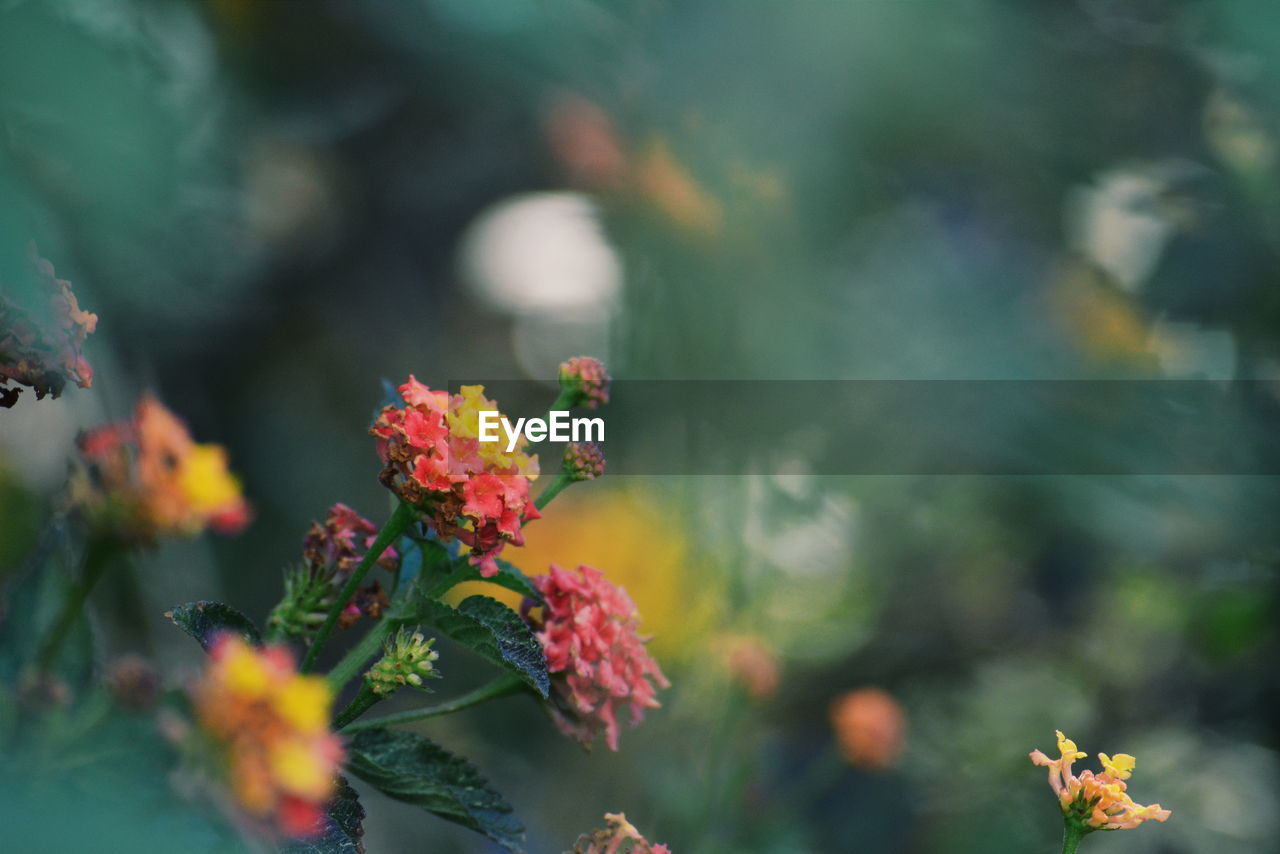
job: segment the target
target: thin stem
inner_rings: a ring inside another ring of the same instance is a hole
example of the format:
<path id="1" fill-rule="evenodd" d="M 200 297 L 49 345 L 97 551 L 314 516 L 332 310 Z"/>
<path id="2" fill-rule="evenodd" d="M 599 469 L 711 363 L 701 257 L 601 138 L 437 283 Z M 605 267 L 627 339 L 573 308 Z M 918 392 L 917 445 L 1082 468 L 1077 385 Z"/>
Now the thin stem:
<path id="1" fill-rule="evenodd" d="M 579 392 L 576 390 L 567 390 L 562 388 L 554 402 L 550 405 L 547 415 L 543 418 L 550 423 L 550 417 L 552 412 L 570 410 L 579 397 Z"/>
<path id="2" fill-rule="evenodd" d="M 305 673 L 310 670 L 346 606 L 371 568 L 389 545 L 398 538 L 414 519 L 414 509 L 402 501 L 378 534 L 375 540 L 347 581 L 318 631 L 303 660 L 300 670 Z"/>
<path id="3" fill-rule="evenodd" d="M 1065 827 L 1062 854 L 1075 854 L 1081 840 L 1088 831 L 1080 822 L 1067 820 Z"/>
<path id="4" fill-rule="evenodd" d="M 360 721 L 346 725 L 343 730 L 348 733 L 372 728 L 394 726 L 449 714 L 495 699 L 523 691 L 524 685 L 516 676 L 504 674 L 472 691 L 451 701 L 435 705 Z"/>
<path id="5" fill-rule="evenodd" d="M 535 501 L 536 508 L 540 511 L 544 509 L 547 504 L 569 485 L 574 482 L 567 474 L 562 471 L 557 473 L 555 478 L 539 495 Z"/>
<path id="6" fill-rule="evenodd" d="M 334 692 L 340 691 L 351 679 L 355 677 L 367 662 L 382 650 L 386 640 L 395 629 L 406 621 L 388 615 L 373 625 L 366 634 L 331 670 L 327 678 Z"/>
<path id="7" fill-rule="evenodd" d="M 113 538 L 94 534 L 86 546 L 81 575 L 68 589 L 57 617 L 42 642 L 37 659 L 38 668 L 44 672 L 53 664 L 71 627 L 114 556 L 120 548 L 120 543 Z"/>
<path id="8" fill-rule="evenodd" d="M 383 698 L 374 692 L 368 684 L 363 684 L 360 691 L 347 707 L 334 718 L 332 728 L 336 731 L 351 723 Z"/>

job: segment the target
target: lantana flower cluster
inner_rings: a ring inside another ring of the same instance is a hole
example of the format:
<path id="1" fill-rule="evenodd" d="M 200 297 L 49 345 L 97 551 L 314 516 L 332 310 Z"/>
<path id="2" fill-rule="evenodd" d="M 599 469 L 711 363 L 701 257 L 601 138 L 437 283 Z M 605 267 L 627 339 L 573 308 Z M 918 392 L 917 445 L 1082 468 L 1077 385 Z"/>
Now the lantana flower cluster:
<path id="1" fill-rule="evenodd" d="M 10 383 L 30 387 L 39 400 L 47 395 L 57 398 L 69 381 L 85 389 L 92 385 L 93 370 L 81 353 L 81 346 L 97 326 L 98 316 L 81 309 L 69 282 L 58 278 L 51 263 L 37 255 L 33 244 L 31 250 L 32 274 L 29 281 L 20 284 L 0 282 L 0 407 L 12 407 L 18 400 L 22 388 L 10 387 Z"/>
<path id="2" fill-rule="evenodd" d="M 332 692 L 324 677 L 298 675 L 291 652 L 286 647 L 273 646 L 257 649 L 235 634 L 225 634 L 213 642 L 209 666 L 191 692 L 197 720 L 222 758 L 232 794 L 248 814 L 271 823 L 280 834 L 292 837 L 311 835 L 320 829 L 325 805 L 333 793 L 343 753 L 341 741 L 329 728 Z"/>
<path id="3" fill-rule="evenodd" d="M 639 613 L 625 590 L 610 583 L 599 570 L 581 565 L 574 573 L 552 565 L 548 574 L 531 579 L 546 603 L 540 609 L 529 599 L 521 607 L 544 650 L 555 693 L 554 719 L 561 731 L 589 747 L 601 731 L 610 750 L 618 750 L 619 728 L 618 709 L 629 705 L 632 726 L 642 721 L 645 710 L 659 707 L 656 691 L 670 684 L 645 646 L 648 639 L 639 635 Z"/>
<path id="4" fill-rule="evenodd" d="M 252 515 L 237 479 L 229 470 L 226 450 L 219 445 L 195 443 L 183 422 L 154 398 L 146 395 L 138 402 L 132 420 L 109 423 L 81 435 L 78 440 L 79 459 L 73 467 L 68 502 L 96 525 L 129 542 L 147 543 L 162 535 L 192 536 L 208 528 L 224 533 L 237 533 L 247 525 Z"/>
<path id="5" fill-rule="evenodd" d="M 430 389 L 412 376 L 398 389 L 405 406 L 386 405 L 369 431 L 377 438 L 377 450 L 385 466 L 380 478 L 392 491 L 425 514 L 428 522 L 443 540 L 456 538 L 471 548 L 470 560 L 486 578 L 497 574 L 496 558 L 506 544 L 523 544 L 522 525 L 540 516 L 529 494 L 529 485 L 538 475 L 538 458 L 523 451 L 528 442 L 522 437 L 513 451 L 507 452 L 505 442 L 479 442 L 479 411 L 497 411 L 497 405 L 483 396 L 483 386 L 463 386 L 457 395 Z"/>
<path id="6" fill-rule="evenodd" d="M 1128 780 L 1136 766 L 1136 759 L 1128 754 L 1097 754 L 1104 770 L 1096 773 L 1088 769 L 1073 775 L 1071 767 L 1075 760 L 1083 758 L 1087 755 L 1078 749 L 1075 743 L 1056 731 L 1059 759 L 1051 759 L 1037 748 L 1029 755 L 1034 764 L 1049 768 L 1048 779 L 1067 821 L 1079 823 L 1086 831 L 1132 829 L 1149 820 L 1164 822 L 1172 813 L 1156 804 L 1145 806 L 1135 803 L 1126 791 Z"/>
<path id="7" fill-rule="evenodd" d="M 606 827 L 580 837 L 572 850 L 565 854 L 671 854 L 671 850 L 666 844 L 650 844 L 644 837 L 626 818 L 624 813 L 605 814 Z"/>

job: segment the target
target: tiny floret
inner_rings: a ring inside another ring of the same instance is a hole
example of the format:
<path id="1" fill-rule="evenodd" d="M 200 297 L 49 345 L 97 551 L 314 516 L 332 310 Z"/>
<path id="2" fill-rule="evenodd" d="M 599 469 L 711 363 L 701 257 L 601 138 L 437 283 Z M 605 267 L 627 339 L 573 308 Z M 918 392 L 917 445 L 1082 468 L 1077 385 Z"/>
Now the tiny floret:
<path id="1" fill-rule="evenodd" d="M 1071 767 L 1075 760 L 1083 758 L 1087 755 L 1077 749 L 1076 744 L 1057 731 L 1058 759 L 1051 759 L 1039 750 L 1031 751 L 1030 758 L 1035 765 L 1049 768 L 1048 781 L 1059 802 L 1065 820 L 1084 831 L 1132 829 L 1149 820 L 1164 822 L 1172 813 L 1156 804 L 1145 806 L 1135 803 L 1127 793 L 1127 781 L 1136 766 L 1136 759 L 1128 754 L 1098 754 L 1104 770 L 1098 773 L 1087 769 L 1075 775 Z"/>

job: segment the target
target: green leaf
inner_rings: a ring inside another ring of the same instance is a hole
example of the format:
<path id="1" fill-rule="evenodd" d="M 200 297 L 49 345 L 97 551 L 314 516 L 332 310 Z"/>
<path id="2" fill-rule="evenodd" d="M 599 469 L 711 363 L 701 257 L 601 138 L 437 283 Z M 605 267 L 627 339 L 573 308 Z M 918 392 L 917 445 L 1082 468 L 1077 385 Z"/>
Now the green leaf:
<path id="1" fill-rule="evenodd" d="M 413 619 L 431 626 L 440 633 L 465 646 L 491 662 L 516 675 L 546 699 L 549 692 L 549 679 L 545 656 L 539 643 L 523 619 L 507 606 L 488 596 L 470 596 L 454 608 L 438 600 L 426 598 L 419 602 Z"/>
<path id="2" fill-rule="evenodd" d="M 452 566 L 452 571 L 434 584 L 429 594 L 433 598 L 438 598 L 450 589 L 460 583 L 472 581 L 482 581 L 497 585 L 521 594 L 539 604 L 543 604 L 544 600 L 527 575 L 512 563 L 497 559 L 498 575 L 487 578 L 481 576 L 478 567 L 470 564 L 465 556 L 454 560 Z"/>
<path id="3" fill-rule="evenodd" d="M 423 736 L 411 732 L 372 729 L 357 732 L 349 742 L 347 766 L 351 772 L 393 798 L 414 804 L 441 817 L 477 831 L 512 852 L 521 852 L 525 829 L 512 814 L 512 809 L 469 762 L 446 751 Z"/>
<path id="4" fill-rule="evenodd" d="M 262 640 L 258 630 L 249 618 L 227 605 L 212 601 L 199 601 L 178 606 L 165 614 L 177 625 L 198 641 L 207 652 L 217 634 L 228 632 L 236 633 L 255 646 L 261 646 Z"/>
<path id="5" fill-rule="evenodd" d="M 344 777 L 338 776 L 338 790 L 327 806 L 323 831 L 315 837 L 291 841 L 280 849 L 283 854 L 363 854 L 363 823 L 366 813 L 359 801 L 358 795 Z"/>

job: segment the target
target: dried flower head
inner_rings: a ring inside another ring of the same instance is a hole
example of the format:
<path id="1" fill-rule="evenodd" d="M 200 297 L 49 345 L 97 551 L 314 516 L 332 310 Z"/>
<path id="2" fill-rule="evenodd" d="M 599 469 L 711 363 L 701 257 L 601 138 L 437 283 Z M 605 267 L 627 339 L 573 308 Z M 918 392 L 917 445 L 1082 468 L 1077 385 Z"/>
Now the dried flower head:
<path id="1" fill-rule="evenodd" d="M 81 346 L 97 325 L 97 315 L 81 310 L 69 282 L 57 278 L 52 263 L 38 256 L 33 243 L 30 248 L 31 270 L 27 281 L 16 283 L 0 282 L 0 407 L 13 407 L 22 390 L 8 383 L 31 387 L 38 400 L 48 395 L 58 398 L 68 381 L 87 389 L 92 383 L 93 371 L 81 352 Z"/>
<path id="2" fill-rule="evenodd" d="M 384 647 L 384 654 L 365 675 L 366 683 L 377 696 L 386 697 L 406 685 L 416 688 L 424 688 L 426 679 L 440 677 L 434 665 L 440 654 L 433 649 L 434 639 L 426 639 L 420 631 L 401 628 L 394 638 L 389 638 Z"/>
<path id="3" fill-rule="evenodd" d="M 563 470 L 570 480 L 577 482 L 591 480 L 603 475 L 606 463 L 602 448 L 598 443 L 590 442 L 583 443 L 571 443 L 566 446 L 563 463 Z"/>
<path id="4" fill-rule="evenodd" d="M 510 453 L 503 442 L 479 442 L 478 423 L 480 410 L 497 411 L 497 405 L 484 397 L 482 386 L 463 386 L 457 395 L 431 390 L 411 376 L 399 389 L 406 406 L 385 406 L 370 429 L 385 467 L 380 477 L 383 483 L 426 515 L 427 521 L 442 539 L 457 539 L 471 547 L 470 559 L 487 578 L 497 574 L 496 556 L 506 544 L 523 544 L 522 525 L 540 516 L 529 496 L 529 483 L 538 476 L 538 460 L 524 451 L 527 441 L 522 439 Z"/>
<path id="5" fill-rule="evenodd" d="M 1038 749 L 1031 752 L 1030 758 L 1035 765 L 1047 767 L 1049 783 L 1059 801 L 1060 807 L 1067 822 L 1079 826 L 1083 831 L 1133 829 L 1148 820 L 1165 821 L 1171 813 L 1156 804 L 1145 806 L 1135 803 L 1126 792 L 1127 782 L 1137 764 L 1135 758 L 1127 754 L 1097 754 L 1104 770 L 1097 773 L 1087 769 L 1075 776 L 1070 769 L 1075 760 L 1086 756 L 1073 741 L 1056 731 L 1059 759 L 1052 760 Z"/>
<path id="6" fill-rule="evenodd" d="M 309 637 L 323 622 L 336 597 L 375 540 L 377 527 L 345 504 L 337 503 L 331 507 L 323 523 L 313 522 L 303 541 L 303 563 L 285 571 L 285 594 L 269 615 L 268 622 L 273 629 L 289 637 Z M 376 580 L 357 591 L 339 616 L 338 627 L 347 628 L 363 618 L 379 619 L 389 606 L 389 598 L 380 581 Z M 400 555 L 394 547 L 388 546 L 375 562 L 392 573 L 400 567 Z"/>
<path id="7" fill-rule="evenodd" d="M 252 513 L 241 493 L 239 481 L 229 471 L 226 453 L 221 446 L 195 443 L 181 420 L 151 396 L 141 398 L 130 421 L 109 423 L 81 435 L 78 441 L 79 459 L 74 463 L 69 490 L 69 504 L 87 515 L 94 524 L 128 541 L 146 543 L 161 535 L 193 536 L 208 528 L 225 533 L 235 533 L 247 526 Z"/>
<path id="8" fill-rule="evenodd" d="M 855 766 L 870 769 L 882 769 L 891 765 L 902 751 L 906 727 L 906 716 L 900 704 L 887 692 L 877 688 L 864 688 L 843 694 L 833 702 L 830 711 L 832 725 L 840 750 L 847 762 Z"/>
<path id="9" fill-rule="evenodd" d="M 291 653 L 284 647 L 255 648 L 235 634 L 220 636 L 211 648 L 209 667 L 191 691 L 197 719 L 216 750 L 236 801 L 249 815 L 272 823 L 277 831 L 286 836 L 306 836 L 320 830 L 324 807 L 333 792 L 343 751 L 340 739 L 329 730 L 332 691 L 323 677 L 298 675 Z"/>
<path id="10" fill-rule="evenodd" d="M 555 719 L 561 731 L 590 747 L 598 733 L 603 732 L 609 749 L 617 750 L 620 728 L 617 713 L 620 706 L 629 705 L 631 725 L 639 724 L 646 709 L 659 707 L 655 691 L 670 684 L 644 646 L 647 640 L 638 633 L 639 613 L 624 589 L 610 584 L 599 570 L 580 565 L 574 573 L 553 565 L 548 574 L 531 579 L 547 603 L 539 609 L 528 599 L 522 608 L 543 648 L 553 680 Z"/>
<path id="11" fill-rule="evenodd" d="M 573 849 L 565 854 L 671 854 L 669 847 L 664 844 L 650 844 L 626 818 L 622 812 L 615 814 L 605 814 L 606 827 L 581 836 L 577 841 Z"/>
<path id="12" fill-rule="evenodd" d="M 570 395 L 570 406 L 584 406 L 594 408 L 608 403 L 611 380 L 600 361 L 590 357 L 580 356 L 569 359 L 559 366 L 559 379 L 562 391 Z"/>

